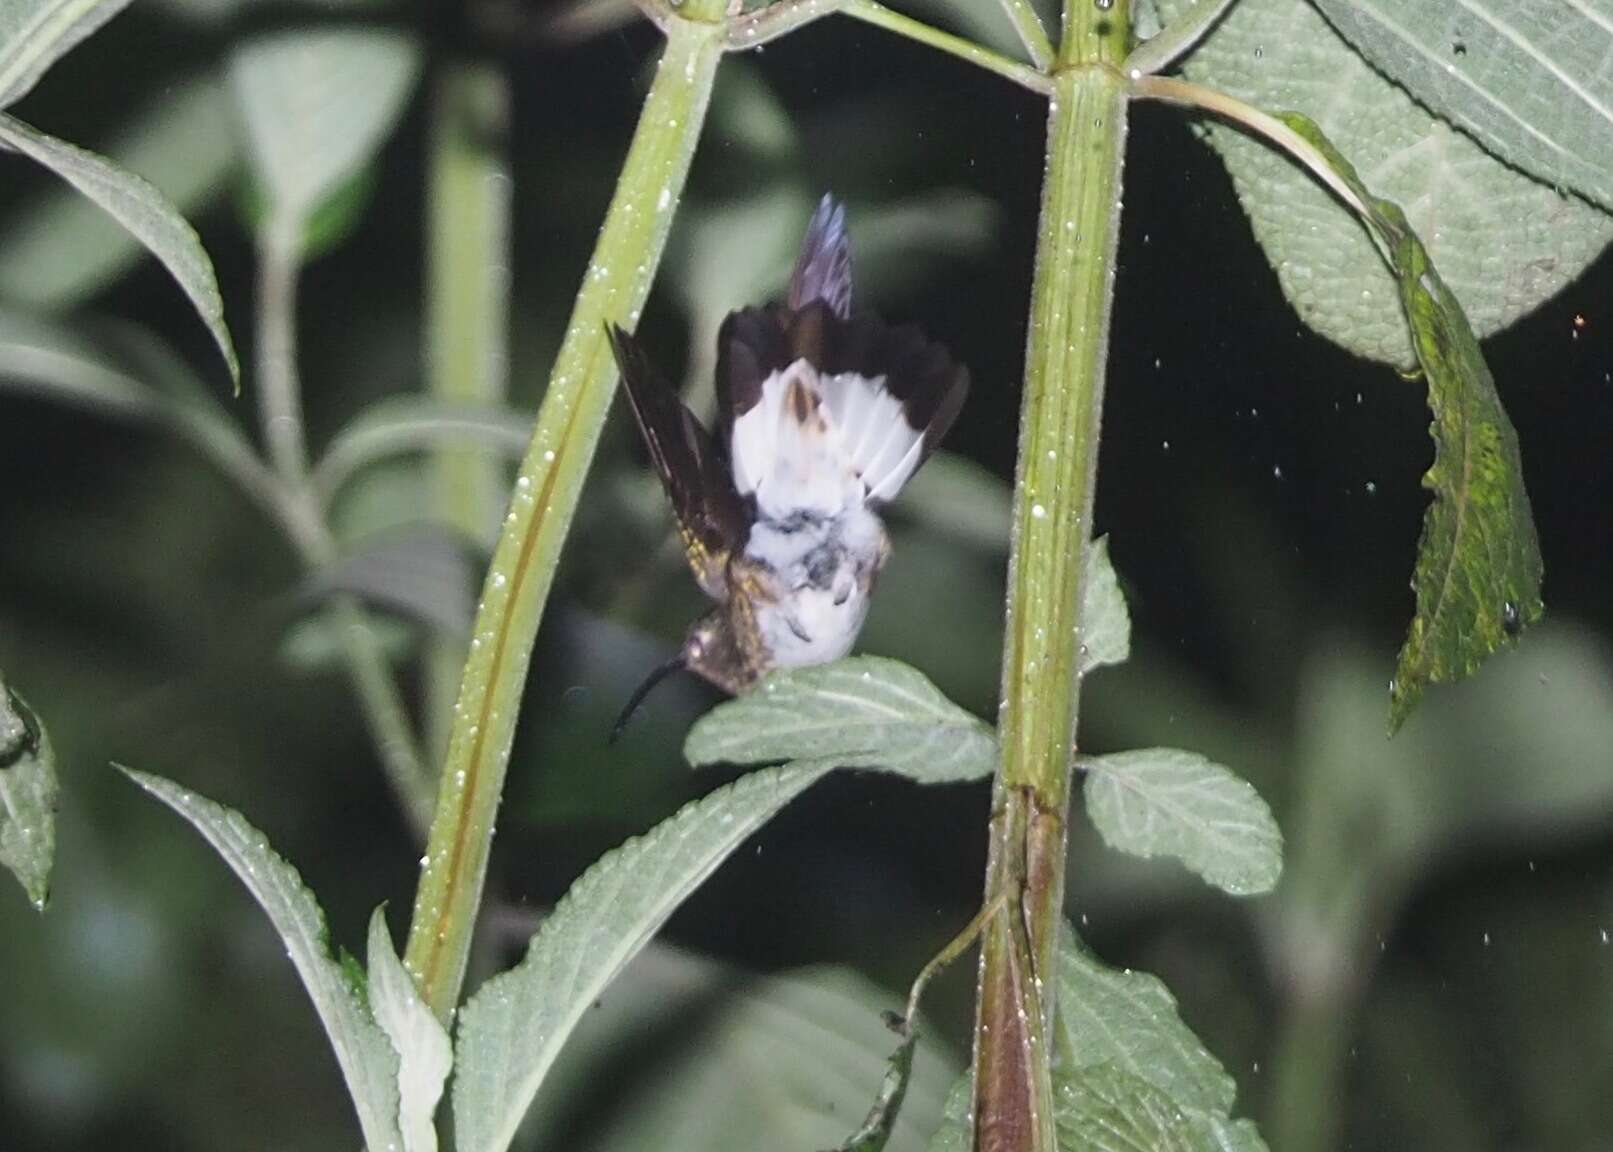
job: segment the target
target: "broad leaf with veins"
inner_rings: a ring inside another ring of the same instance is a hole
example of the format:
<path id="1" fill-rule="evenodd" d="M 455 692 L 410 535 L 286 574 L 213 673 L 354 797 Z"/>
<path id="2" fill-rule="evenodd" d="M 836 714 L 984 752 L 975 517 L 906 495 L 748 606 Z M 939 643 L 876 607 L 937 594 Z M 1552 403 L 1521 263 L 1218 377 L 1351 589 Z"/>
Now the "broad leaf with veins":
<path id="1" fill-rule="evenodd" d="M 1265 109 L 1292 108 L 1313 118 L 1376 193 L 1400 204 L 1480 338 L 1506 327 L 1536 308 L 1578 276 L 1613 238 L 1613 220 L 1585 201 L 1530 178 L 1490 155 L 1472 139 L 1431 114 L 1354 51 L 1305 0 L 1240 0 L 1182 66 L 1186 77 Z M 1417 363 L 1401 314 L 1396 286 L 1358 222 L 1303 170 L 1230 125 L 1208 124 L 1207 137 L 1229 169 L 1239 199 L 1288 299 L 1308 326 L 1357 355 L 1407 368 Z M 1446 0 L 1397 1 L 1386 7 L 1410 15 Z M 1166 0 L 1160 5 L 1169 20 L 1188 10 L 1187 0 Z M 1330 0 L 1324 8 L 1348 7 L 1346 0 Z"/>

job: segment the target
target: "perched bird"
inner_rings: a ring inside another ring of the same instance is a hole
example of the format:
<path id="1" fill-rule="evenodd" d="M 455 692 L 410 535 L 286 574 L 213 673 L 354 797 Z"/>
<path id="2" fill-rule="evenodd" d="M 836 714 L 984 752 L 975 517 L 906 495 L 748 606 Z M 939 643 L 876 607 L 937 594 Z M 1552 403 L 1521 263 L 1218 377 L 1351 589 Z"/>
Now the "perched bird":
<path id="1" fill-rule="evenodd" d="M 677 656 L 659 669 L 634 693 L 616 726 L 616 734 L 655 684 L 675 670 L 688 669 L 728 693 L 743 694 L 770 670 L 828 663 L 849 653 L 866 618 L 875 579 L 892 551 L 880 515 L 951 427 L 966 397 L 969 373 L 915 326 L 888 327 L 871 313 L 852 314 L 851 258 L 843 206 L 826 194 L 809 223 L 789 284 L 787 303 L 733 311 L 718 332 L 716 435 L 709 434 L 631 336 L 613 325 L 609 332 L 625 390 L 655 467 L 670 498 L 690 566 L 702 590 L 718 605 L 691 627 Z"/>

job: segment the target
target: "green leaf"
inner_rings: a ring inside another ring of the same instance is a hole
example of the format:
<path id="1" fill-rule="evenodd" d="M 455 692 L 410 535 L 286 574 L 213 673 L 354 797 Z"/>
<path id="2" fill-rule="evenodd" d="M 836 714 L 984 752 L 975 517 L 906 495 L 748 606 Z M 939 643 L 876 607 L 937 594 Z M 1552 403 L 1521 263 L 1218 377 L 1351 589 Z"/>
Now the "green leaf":
<path id="1" fill-rule="evenodd" d="M 395 32 L 353 28 L 334 28 L 311 31 L 287 31 L 260 37 L 235 50 L 229 64 L 229 79 L 245 129 L 254 177 L 267 200 L 270 216 L 304 223 L 356 178 L 396 125 L 419 69 L 418 50 L 408 38 Z"/>
<path id="2" fill-rule="evenodd" d="M 476 563 L 463 538 L 435 523 L 419 523 L 366 540 L 351 552 L 301 581 L 301 591 L 317 601 L 352 594 L 374 608 L 393 611 L 449 636 L 468 638 L 475 610 L 473 587 Z"/>
<path id="3" fill-rule="evenodd" d="M 381 907 L 371 917 L 368 940 L 368 997 L 372 1015 L 391 1043 L 398 1060 L 397 1087 L 400 1102 L 398 1120 L 404 1152 L 436 1152 L 437 1136 L 433 1118 L 452 1064 L 452 1049 L 447 1031 L 421 999 L 412 979 L 397 957 Z"/>
<path id="4" fill-rule="evenodd" d="M 107 417 L 153 424 L 182 437 L 259 503 L 271 506 L 278 500 L 278 481 L 267 469 L 234 420 L 169 348 L 142 330 L 120 324 L 91 327 L 80 321 L 71 328 L 0 308 L 0 392 L 11 390 L 30 393 Z"/>
<path id="5" fill-rule="evenodd" d="M 969 1075 L 965 1074 L 952 1088 L 945 1103 L 941 1122 L 927 1148 L 927 1152 L 971 1152 L 972 1136 L 969 1125 L 969 1114 L 972 1092 L 972 1083 Z"/>
<path id="6" fill-rule="evenodd" d="M 385 1033 L 373 1019 L 363 991 L 331 953 L 323 911 L 296 871 L 274 852 L 263 835 L 238 814 L 164 779 L 123 768 L 130 779 L 191 823 L 239 877 L 270 918 L 319 1015 L 350 1092 L 369 1152 L 395 1152 L 400 1147 L 397 1057 Z"/>
<path id="7" fill-rule="evenodd" d="M 1055 1043 L 1074 1073 L 1097 1067 L 1112 1067 L 1143 1079 L 1181 1107 L 1225 1115 L 1231 1109 L 1237 1090 L 1232 1078 L 1179 1017 L 1174 997 L 1159 979 L 1145 972 L 1115 970 L 1101 963 L 1067 929 L 1057 957 L 1058 1008 Z"/>
<path id="8" fill-rule="evenodd" d="M 1174 999 L 1157 979 L 1146 974 L 1110 970 L 1086 952 L 1067 924 L 1060 941 L 1056 979 L 1058 1002 L 1055 1041 L 1060 1057 L 1054 1068 L 1055 1118 L 1061 1149 L 1110 1152 L 1265 1152 L 1254 1124 L 1229 1118 L 1236 1087 L 1219 1063 L 1177 1016 Z"/>
<path id="9" fill-rule="evenodd" d="M 1281 874 L 1282 836 L 1268 808 L 1253 787 L 1224 767 L 1194 753 L 1168 748 L 1149 748 L 1083 759 L 1080 764 L 1087 772 L 1084 790 L 1089 816 L 1109 847 L 1144 857 L 1172 855 L 1209 882 L 1236 896 L 1270 892 Z"/>
<path id="10" fill-rule="evenodd" d="M 1129 612 L 1109 555 L 1107 536 L 1093 540 L 1087 551 L 1086 569 L 1082 592 L 1083 608 L 1081 619 L 1082 642 L 1079 654 L 1079 673 L 1082 677 L 1099 668 L 1124 663 L 1130 656 L 1130 625 Z"/>
<path id="11" fill-rule="evenodd" d="M 226 361 L 233 381 L 239 381 L 239 365 L 223 316 L 223 306 L 211 261 L 193 229 L 170 203 L 145 180 L 124 171 L 102 157 L 41 133 L 9 115 L 0 114 L 0 145 L 25 155 L 45 166 L 110 215 L 155 256 L 169 270 L 208 327 Z"/>
<path id="12" fill-rule="evenodd" d="M 869 1089 L 882 1075 L 892 1037 L 879 1015 L 895 1003 L 892 994 L 849 968 L 823 965 L 759 977 L 667 946 L 651 944 L 591 1010 L 540 1094 L 522 1134 L 521 1146 L 583 1152 L 750 1152 L 765 1149 L 804 1152 L 825 1148 L 846 1134 L 848 1116 L 866 1106 Z M 888 1152 L 917 1152 L 960 1066 L 956 1053 L 921 1027 L 906 1102 L 887 1147 Z"/>
<path id="13" fill-rule="evenodd" d="M 1058 999 L 1054 1042 L 1059 1055 L 1054 1067 L 1055 1120 L 1061 1152 L 1266 1152 L 1254 1124 L 1229 1118 L 1237 1087 L 1222 1066 L 1178 1017 L 1174 999 L 1158 979 L 1142 972 L 1111 970 L 1086 951 L 1066 923 L 1058 952 L 1055 986 Z M 966 1075 L 953 1089 L 928 1152 L 969 1152 L 972 1142 L 968 1122 L 971 1083 Z"/>
<path id="14" fill-rule="evenodd" d="M 1487 656 L 1540 618 L 1542 565 L 1515 433 L 1496 392 L 1495 383 L 1458 301 L 1440 278 L 1419 239 L 1396 204 L 1371 195 L 1356 172 L 1311 121 L 1290 115 L 1287 123 L 1313 143 L 1367 206 L 1368 220 L 1396 274 L 1400 296 L 1428 389 L 1434 419 L 1435 461 L 1422 480 L 1435 497 L 1426 514 L 1413 582 L 1418 606 L 1391 686 L 1390 731 L 1398 729 L 1429 683 L 1452 681 L 1473 673 Z"/>
<path id="15" fill-rule="evenodd" d="M 59 310 L 77 306 L 119 279 L 144 253 L 139 242 L 83 197 L 58 184 L 51 186 L 10 213 L 0 234 L 0 297 L 43 310 Z M 151 182 L 179 211 L 189 212 L 207 202 L 224 184 L 237 163 L 235 129 L 223 100 L 222 86 L 211 74 L 170 85 L 111 134 L 99 151 L 119 167 Z"/>
<path id="16" fill-rule="evenodd" d="M 1266 1152 L 1252 1123 L 1235 1123 L 1180 1108 L 1168 1095 L 1140 1077 L 1113 1066 L 1095 1066 L 1074 1077 L 1055 1078 L 1055 1121 L 1060 1149 L 1070 1152 Z"/>
<path id="17" fill-rule="evenodd" d="M 400 454 L 444 447 L 473 446 L 517 460 L 530 444 L 534 416 L 497 406 L 448 402 L 422 397 L 397 397 L 379 402 L 364 411 L 336 435 L 315 467 L 315 481 L 326 500 L 333 499 L 352 476 L 367 467 Z"/>
<path id="18" fill-rule="evenodd" d="M 55 758 L 47 732 L 23 700 L 0 679 L 0 862 L 15 876 L 36 908 L 43 911 L 49 896 L 49 879 L 55 850 L 55 813 L 58 795 Z"/>
<path id="19" fill-rule="evenodd" d="M 526 957 L 513 969 L 486 982 L 460 1012 L 453 1107 L 458 1152 L 504 1152 L 566 1040 L 606 986 L 645 945 L 673 911 L 740 844 L 788 802 L 832 768 L 830 763 L 817 760 L 754 773 L 693 803 L 651 831 L 602 857 L 575 883 L 532 939 Z"/>
<path id="20" fill-rule="evenodd" d="M 990 776 L 997 758 L 993 730 L 976 717 L 952 704 L 919 672 L 897 661 L 864 655 L 816 667 L 772 673 L 750 694 L 717 706 L 695 724 L 685 741 L 684 754 L 691 764 L 776 762 L 796 758 L 824 758 L 846 767 L 881 767 L 923 783 L 942 783 Z"/>
<path id="21" fill-rule="evenodd" d="M 1481 338 L 1513 324 L 1570 283 L 1613 240 L 1613 220 L 1593 206 L 1521 174 L 1430 114 L 1361 58 L 1305 0 L 1240 0 L 1183 66 L 1188 77 L 1262 108 L 1293 108 L 1311 115 L 1375 190 L 1401 205 Z M 1407 369 L 1415 363 L 1393 279 L 1352 214 L 1295 165 L 1231 126 L 1211 125 L 1207 137 L 1231 172 L 1239 199 L 1287 297 L 1307 325 L 1356 354 Z M 1409 18 L 1435 2 L 1381 4 Z M 1167 14 L 1177 17 L 1188 8 L 1184 0 L 1170 0 Z"/>
<path id="22" fill-rule="evenodd" d="M 1613 79 L 1605 65 L 1613 46 L 1613 5 L 1606 0 L 1422 0 L 1409 4 L 1385 0 L 1318 0 L 1317 6 L 1372 64 L 1410 91 L 1422 103 L 1464 129 L 1500 157 L 1552 185 L 1569 187 L 1613 209 Z"/>
<path id="23" fill-rule="evenodd" d="M 53 63 L 123 9 L 130 0 L 5 0 L 0 5 L 0 109 L 9 106 L 26 94 Z"/>

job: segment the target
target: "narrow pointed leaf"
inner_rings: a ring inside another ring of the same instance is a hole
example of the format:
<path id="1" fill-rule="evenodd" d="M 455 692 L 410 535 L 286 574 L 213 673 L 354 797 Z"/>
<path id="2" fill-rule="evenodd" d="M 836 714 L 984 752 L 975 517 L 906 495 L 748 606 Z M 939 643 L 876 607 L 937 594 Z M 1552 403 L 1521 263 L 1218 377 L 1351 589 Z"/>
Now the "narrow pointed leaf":
<path id="1" fill-rule="evenodd" d="M 1487 656 L 1541 617 L 1542 563 L 1522 470 L 1516 434 L 1500 402 L 1495 383 L 1458 301 L 1440 278 L 1423 246 L 1397 205 L 1372 195 L 1355 171 L 1314 124 L 1300 116 L 1288 116 L 1288 123 L 1315 144 L 1368 207 L 1368 221 L 1392 266 L 1434 416 L 1435 461 L 1422 480 L 1435 497 L 1426 513 L 1413 582 L 1418 603 L 1391 689 L 1390 730 L 1397 730 L 1429 683 L 1453 681 L 1473 673 Z"/>
<path id="2" fill-rule="evenodd" d="M 284 31 L 256 38 L 235 51 L 229 65 L 229 79 L 246 132 L 249 156 L 261 191 L 267 198 L 270 213 L 305 222 L 356 178 L 397 123 L 418 71 L 418 51 L 409 39 L 399 33 L 361 28 Z"/>
<path id="3" fill-rule="evenodd" d="M 1401 205 L 1480 338 L 1506 327 L 1567 286 L 1613 239 L 1613 217 L 1502 162 L 1465 134 L 1436 117 L 1357 53 L 1307 0 L 1239 0 L 1183 65 L 1187 77 L 1263 108 L 1291 107 L 1312 116 L 1375 191 Z M 1206 124 L 1208 140 L 1226 164 L 1243 207 L 1289 301 L 1308 326 L 1358 355 L 1408 368 L 1416 363 L 1394 281 L 1351 213 L 1297 166 L 1231 126 Z M 1379 6 L 1411 16 L 1426 5 L 1391 0 Z M 1191 10 L 1187 0 L 1167 0 L 1168 15 L 1177 20 Z M 1569 5 L 1544 0 L 1565 13 Z"/>
<path id="4" fill-rule="evenodd" d="M 0 229 L 0 298 L 43 311 L 60 311 L 79 306 L 117 281 L 146 254 L 141 242 L 72 188 L 52 183 L 7 213 Z M 210 72 L 165 85 L 161 92 L 96 141 L 97 151 L 118 167 L 148 180 L 178 211 L 190 214 L 221 192 L 236 169 L 238 153 L 235 128 L 219 80 Z"/>
<path id="5" fill-rule="evenodd" d="M 1224 767 L 1192 752 L 1154 747 L 1082 760 L 1087 775 L 1084 790 L 1089 816 L 1109 847 L 1144 857 L 1172 855 L 1212 884 L 1236 896 L 1270 892 L 1280 875 L 1282 838 L 1271 812 L 1254 788 Z"/>
<path id="6" fill-rule="evenodd" d="M 152 425 L 183 438 L 253 499 L 272 513 L 279 498 L 279 484 L 230 415 L 171 349 L 142 329 L 123 325 L 92 326 L 81 320 L 69 326 L 0 308 L 0 393 L 14 391 L 31 394 L 110 418 Z"/>
<path id="7" fill-rule="evenodd" d="M 818 760 L 754 773 L 693 803 L 643 836 L 604 856 L 578 879 L 532 939 L 526 957 L 513 969 L 486 982 L 460 1013 L 453 1106 L 458 1152 L 504 1152 L 567 1039 L 598 996 L 682 902 L 738 846 L 789 801 L 831 769 L 832 764 Z"/>
<path id="8" fill-rule="evenodd" d="M 404 1152 L 436 1152 L 437 1142 L 434 1114 L 452 1065 L 452 1049 L 447 1031 L 421 999 L 413 981 L 397 956 L 380 907 L 372 915 L 368 940 L 368 995 L 372 1014 L 391 1043 L 398 1060 L 397 1088 L 400 1102 L 398 1120 Z"/>
<path id="9" fill-rule="evenodd" d="M 54 753 L 47 733 L 33 712 L 0 678 L 0 862 L 15 876 L 36 908 L 42 911 L 47 903 L 55 843 L 54 818 L 58 793 Z"/>
<path id="10" fill-rule="evenodd" d="M 460 536 L 436 524 L 423 524 L 381 535 L 302 581 L 301 594 L 318 601 L 353 594 L 377 609 L 398 613 L 447 635 L 468 638 L 475 609 L 472 588 L 476 566 L 469 547 Z"/>
<path id="11" fill-rule="evenodd" d="M 377 403 L 352 420 L 329 444 L 315 469 L 315 480 L 326 500 L 332 498 L 350 478 L 365 468 L 403 453 L 459 446 L 478 447 L 516 461 L 530 444 L 534 415 L 496 406 L 449 402 L 423 397 L 398 397 Z"/>
<path id="12" fill-rule="evenodd" d="M 1338 0 L 1317 0 L 1317 6 L 1368 60 L 1429 107 L 1467 131 L 1498 156 L 1549 184 L 1571 188 L 1613 209 L 1613 79 L 1605 65 L 1613 47 L 1613 3 L 1604 0 Z"/>
<path id="13" fill-rule="evenodd" d="M 121 169 L 104 158 L 40 132 L 13 117 L 0 113 L 0 146 L 14 150 L 45 166 L 114 218 L 168 269 L 209 329 L 230 370 L 232 380 L 239 381 L 239 365 L 223 315 L 223 304 L 211 262 L 197 235 L 180 213 L 150 183 Z"/>
<path id="14" fill-rule="evenodd" d="M 905 664 L 884 658 L 863 655 L 820 666 L 772 674 L 750 694 L 718 706 L 696 723 L 686 739 L 684 753 L 691 764 L 776 762 L 794 758 L 832 758 L 843 766 L 882 767 L 926 784 L 982 778 L 995 768 L 996 746 L 992 730 L 978 718 L 951 703 L 926 677 Z"/>
<path id="15" fill-rule="evenodd" d="M 26 94 L 53 63 L 127 6 L 130 0 L 6 0 L 0 7 L 0 109 L 9 106 Z"/>
<path id="16" fill-rule="evenodd" d="M 368 1152 L 397 1152 L 402 1147 L 398 1127 L 398 1062 L 388 1038 L 372 1017 L 364 993 L 344 966 L 333 958 L 322 910 L 295 870 L 272 850 L 263 834 L 238 814 L 164 779 L 124 768 L 130 779 L 191 823 L 238 876 L 270 918 L 322 1022 L 351 1095 Z"/>

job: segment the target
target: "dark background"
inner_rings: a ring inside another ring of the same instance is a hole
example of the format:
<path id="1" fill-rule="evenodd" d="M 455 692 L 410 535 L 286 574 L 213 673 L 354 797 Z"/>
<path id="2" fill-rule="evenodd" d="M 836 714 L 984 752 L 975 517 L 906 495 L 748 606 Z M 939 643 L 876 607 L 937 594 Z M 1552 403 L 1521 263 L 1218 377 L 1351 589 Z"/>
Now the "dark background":
<path id="1" fill-rule="evenodd" d="M 1385 742 L 1386 686 L 1413 603 L 1407 584 L 1426 498 L 1418 480 L 1433 456 L 1421 384 L 1345 354 L 1304 329 L 1284 301 L 1217 161 L 1176 111 L 1141 106 L 1133 115 L 1097 512 L 1133 611 L 1134 660 L 1084 691 L 1087 746 L 1184 745 L 1217 757 L 1258 784 L 1289 837 L 1288 874 L 1277 896 L 1243 904 L 1207 891 L 1177 868 L 1117 859 L 1076 819 L 1069 907 L 1091 945 L 1112 964 L 1156 971 L 1240 1084 L 1240 1108 L 1267 1130 L 1355 1148 L 1604 1148 L 1613 1045 L 1613 765 L 1608 757 L 1612 404 L 1608 260 L 1484 349 L 1518 431 L 1546 569 L 1547 622 L 1468 686 L 1438 689 L 1396 742 Z M 281 640 L 301 612 L 295 559 L 254 511 L 187 449 L 144 431 L 0 391 L 0 666 L 52 727 L 64 791 L 54 901 L 42 919 L 0 884 L 0 1145 L 14 1152 L 73 1147 L 315 1147 L 353 1138 L 337 1079 L 279 948 L 231 877 L 183 827 L 107 769 L 112 759 L 171 776 L 246 813 L 301 870 L 350 948 L 379 900 L 401 939 L 419 855 L 387 791 L 342 677 L 287 665 Z M 830 20 L 727 66 L 770 87 L 799 136 L 789 156 L 753 157 L 714 122 L 697 158 L 685 211 L 716 213 L 778 187 L 844 194 L 858 216 L 939 189 L 963 189 L 996 209 L 989 244 L 917 253 L 862 301 L 942 336 L 974 372 L 974 393 L 947 447 L 1011 478 L 1042 149 L 1040 102 L 995 78 L 858 24 Z M 470 51 L 504 66 L 513 89 L 513 403 L 533 409 L 645 88 L 655 36 L 636 22 L 576 44 L 549 41 L 530 12 L 494 35 L 442 16 L 427 27 L 427 80 L 378 162 L 372 197 L 343 242 L 308 266 L 303 282 L 301 365 L 315 446 L 376 396 L 419 388 L 426 96 L 433 68 Z M 643 458 L 621 416 L 612 419 L 541 637 L 494 856 L 498 920 L 483 966 L 515 958 L 525 912 L 547 906 L 592 857 L 716 783 L 688 773 L 676 742 L 710 697 L 691 685 L 665 691 L 616 750 L 602 741 L 616 706 L 700 607 L 696 590 L 658 543 L 666 522 L 627 515 L 605 495 L 610 478 L 642 474 Z M 750 972 L 845 964 L 896 990 L 967 918 L 984 870 L 985 786 L 932 790 L 850 775 L 828 781 L 784 813 L 674 919 L 670 940 Z M 863 648 L 912 660 L 967 707 L 991 715 L 1004 559 L 896 510 L 897 553 Z M 21 109 L 32 122 L 92 147 L 121 113 L 269 19 L 200 23 L 139 5 L 68 57 Z M 148 261 L 77 310 L 151 326 L 227 394 L 206 336 L 164 274 Z M 191 212 L 217 264 L 232 328 L 249 363 L 255 259 L 231 185 Z M 674 294 L 657 290 L 645 336 L 673 365 L 695 338 Z M 938 1034 L 962 1050 L 972 981 L 960 971 L 938 989 Z M 48 183 L 8 157 L 0 213 L 26 213 Z M 579 1109 L 607 1114 L 632 1092 L 630 1078 Z M 234 409 L 251 425 L 251 383 Z M 662 282 L 681 256 L 676 230 Z"/>

